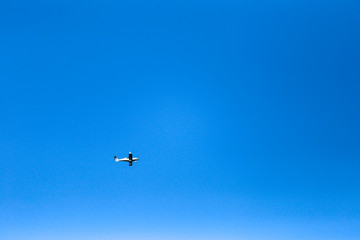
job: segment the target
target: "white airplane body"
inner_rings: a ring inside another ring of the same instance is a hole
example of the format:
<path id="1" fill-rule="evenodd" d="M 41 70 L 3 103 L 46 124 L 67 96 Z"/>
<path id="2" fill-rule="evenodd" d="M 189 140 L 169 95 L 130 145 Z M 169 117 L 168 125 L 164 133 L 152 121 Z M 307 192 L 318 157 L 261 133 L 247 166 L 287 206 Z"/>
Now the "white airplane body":
<path id="1" fill-rule="evenodd" d="M 133 153 L 129 152 L 129 157 L 124 158 L 120 159 L 116 157 L 118 156 L 114 156 L 114 160 L 117 162 L 129 162 L 129 166 L 132 166 L 132 162 L 135 162 L 133 161 L 138 162 L 136 161 L 140 159 L 138 158 L 134 158 L 133 159 L 132 154 Z"/>

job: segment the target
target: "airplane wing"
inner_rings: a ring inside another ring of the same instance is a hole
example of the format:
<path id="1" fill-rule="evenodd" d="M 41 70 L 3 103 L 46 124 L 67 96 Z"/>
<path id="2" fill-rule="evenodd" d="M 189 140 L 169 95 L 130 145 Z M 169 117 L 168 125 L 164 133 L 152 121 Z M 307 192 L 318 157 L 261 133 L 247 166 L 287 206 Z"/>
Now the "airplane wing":
<path id="1" fill-rule="evenodd" d="M 128 156 L 127 158 L 118 159 L 117 157 L 115 160 L 116 162 L 123 161 L 129 161 L 129 160 Z"/>

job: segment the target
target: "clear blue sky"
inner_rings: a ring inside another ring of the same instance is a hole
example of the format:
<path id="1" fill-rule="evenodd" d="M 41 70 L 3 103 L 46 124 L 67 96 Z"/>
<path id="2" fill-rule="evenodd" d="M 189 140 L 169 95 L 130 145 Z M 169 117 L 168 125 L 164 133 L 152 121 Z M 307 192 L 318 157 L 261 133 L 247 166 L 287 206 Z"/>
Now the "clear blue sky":
<path id="1" fill-rule="evenodd" d="M 13 240 L 77 240 L 154 239 L 158 240 L 183 239 L 273 240 L 304 239 L 348 240 L 360 238 L 360 26 L 360 3 L 356 1 L 249 1 L 59 1 L 24 1 L 2 0 L 0 7 L 0 239 Z M 132 167 L 114 162 L 113 156 L 125 157 L 130 151 L 141 160 Z"/>

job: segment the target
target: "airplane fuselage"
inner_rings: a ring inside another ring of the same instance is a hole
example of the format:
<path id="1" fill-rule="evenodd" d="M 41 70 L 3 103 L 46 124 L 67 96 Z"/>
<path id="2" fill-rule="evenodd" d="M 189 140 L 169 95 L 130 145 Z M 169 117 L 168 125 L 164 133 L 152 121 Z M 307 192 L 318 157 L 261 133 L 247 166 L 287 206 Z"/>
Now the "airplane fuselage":
<path id="1" fill-rule="evenodd" d="M 114 160 L 117 162 L 124 161 L 129 163 L 129 166 L 132 166 L 132 164 L 135 160 L 135 163 L 138 159 L 139 161 L 139 158 L 133 158 L 133 156 L 131 152 L 129 152 L 129 156 L 125 158 L 119 159 L 115 156 L 114 155 Z"/>

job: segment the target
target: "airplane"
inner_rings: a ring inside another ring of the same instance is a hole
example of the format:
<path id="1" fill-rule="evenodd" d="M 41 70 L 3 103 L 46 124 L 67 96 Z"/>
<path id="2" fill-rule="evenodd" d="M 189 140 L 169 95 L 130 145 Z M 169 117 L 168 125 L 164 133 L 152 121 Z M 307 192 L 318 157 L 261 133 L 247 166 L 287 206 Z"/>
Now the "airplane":
<path id="1" fill-rule="evenodd" d="M 136 161 L 140 159 L 138 158 L 133 158 L 132 154 L 133 153 L 129 152 L 129 157 L 124 158 L 120 159 L 116 157 L 118 156 L 114 156 L 114 160 L 117 162 L 123 161 L 128 162 L 129 162 L 129 166 L 132 166 L 132 162 L 135 162 L 133 161 L 138 162 Z"/>

